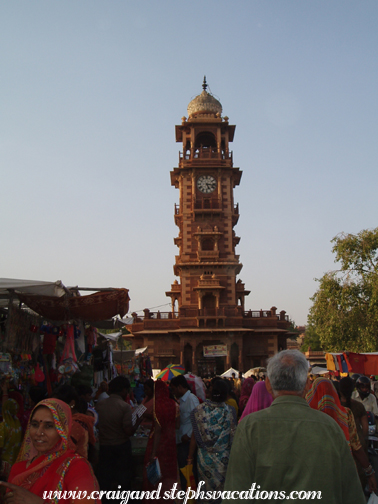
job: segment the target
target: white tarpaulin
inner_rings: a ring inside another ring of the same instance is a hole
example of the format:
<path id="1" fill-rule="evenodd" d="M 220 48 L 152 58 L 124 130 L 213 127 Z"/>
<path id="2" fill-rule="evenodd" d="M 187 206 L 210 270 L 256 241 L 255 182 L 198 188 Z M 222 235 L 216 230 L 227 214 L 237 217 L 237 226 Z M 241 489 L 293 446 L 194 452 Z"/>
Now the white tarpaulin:
<path id="1" fill-rule="evenodd" d="M 221 373 L 221 377 L 224 377 L 231 378 L 233 373 L 235 374 L 235 378 L 238 378 L 239 374 L 239 371 L 233 368 L 231 368 L 222 374 Z"/>
<path id="2" fill-rule="evenodd" d="M 119 332 L 106 334 L 99 332 L 100 335 L 106 339 L 109 339 L 113 341 L 116 341 L 122 333 L 120 330 Z"/>
<path id="3" fill-rule="evenodd" d="M 15 279 L 0 278 L 0 296 L 9 295 L 12 291 L 16 291 L 29 294 L 34 294 L 51 296 L 55 296 L 59 297 L 64 295 L 65 291 L 63 285 L 61 281 L 51 282 Z"/>
<path id="4" fill-rule="evenodd" d="M 136 356 L 141 354 L 145 352 L 146 351 L 148 347 L 147 346 L 145 347 L 136 349 L 135 352 L 135 354 Z"/>
<path id="5" fill-rule="evenodd" d="M 252 368 L 245 373 L 244 376 L 246 378 L 247 378 L 253 375 L 257 377 L 258 377 L 260 372 L 266 373 L 266 368 L 264 367 L 254 367 L 256 368 Z"/>
<path id="6" fill-rule="evenodd" d="M 329 371 L 325 368 L 317 366 L 316 366 L 312 368 L 311 373 L 311 374 L 315 374 L 319 375 L 328 373 Z"/>
<path id="7" fill-rule="evenodd" d="M 66 291 L 61 281 L 52 282 L 29 280 L 0 278 L 0 306 L 7 307 L 13 293 L 16 297 L 18 292 L 26 294 L 31 294 L 51 296 L 60 297 L 64 295 Z"/>

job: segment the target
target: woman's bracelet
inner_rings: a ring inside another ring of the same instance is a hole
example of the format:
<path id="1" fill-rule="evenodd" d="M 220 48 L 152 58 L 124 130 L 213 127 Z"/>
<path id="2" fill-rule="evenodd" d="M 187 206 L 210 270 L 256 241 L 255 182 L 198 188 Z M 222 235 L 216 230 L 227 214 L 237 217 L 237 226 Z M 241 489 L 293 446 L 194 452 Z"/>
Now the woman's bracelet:
<path id="1" fill-rule="evenodd" d="M 365 475 L 368 477 L 374 474 L 375 474 L 375 472 L 371 464 L 368 464 L 370 465 L 366 468 L 364 468 Z"/>

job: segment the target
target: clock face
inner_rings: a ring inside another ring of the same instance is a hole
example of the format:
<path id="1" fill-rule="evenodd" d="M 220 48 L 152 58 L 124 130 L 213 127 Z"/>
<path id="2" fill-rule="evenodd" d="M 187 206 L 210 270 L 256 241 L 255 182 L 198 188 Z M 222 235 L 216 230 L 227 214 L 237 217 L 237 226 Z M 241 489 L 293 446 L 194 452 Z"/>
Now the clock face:
<path id="1" fill-rule="evenodd" d="M 208 194 L 214 191 L 217 185 L 216 179 L 213 177 L 209 175 L 203 175 L 197 179 L 197 189 L 203 193 Z"/>

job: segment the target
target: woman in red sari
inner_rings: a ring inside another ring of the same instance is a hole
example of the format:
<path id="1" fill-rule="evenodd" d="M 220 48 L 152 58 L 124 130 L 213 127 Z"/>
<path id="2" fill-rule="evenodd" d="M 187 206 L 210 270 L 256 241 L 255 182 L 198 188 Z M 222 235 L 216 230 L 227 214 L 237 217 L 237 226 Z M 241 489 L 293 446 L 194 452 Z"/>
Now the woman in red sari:
<path id="1" fill-rule="evenodd" d="M 153 486 L 147 479 L 146 466 L 156 458 L 158 459 L 162 475 L 161 481 L 162 485 L 160 496 L 163 497 L 165 491 L 171 489 L 178 480 L 178 470 L 176 450 L 176 420 L 179 416 L 179 409 L 177 404 L 170 396 L 169 387 L 161 380 L 155 382 L 155 388 L 153 414 L 153 425 L 145 454 L 144 465 L 144 490 L 153 490 L 157 489 L 158 485 Z M 165 499 L 164 502 L 169 502 Z"/>
<path id="2" fill-rule="evenodd" d="M 81 495 L 81 499 L 69 498 L 63 500 L 68 503 L 73 503 L 78 500 L 83 500 L 98 504 L 102 502 L 97 498 L 86 498 L 93 492 L 99 490 L 97 481 L 88 462 L 82 457 L 75 453 L 70 437 L 72 418 L 70 407 L 65 403 L 57 399 L 46 399 L 37 404 L 31 415 L 17 461 L 13 466 L 9 476 L 8 483 L 0 483 L 8 489 L 4 499 L 7 504 L 27 503 L 32 504 L 54 503 L 59 501 L 58 496 L 44 496 L 44 492 L 65 491 L 86 491 L 87 495 Z"/>

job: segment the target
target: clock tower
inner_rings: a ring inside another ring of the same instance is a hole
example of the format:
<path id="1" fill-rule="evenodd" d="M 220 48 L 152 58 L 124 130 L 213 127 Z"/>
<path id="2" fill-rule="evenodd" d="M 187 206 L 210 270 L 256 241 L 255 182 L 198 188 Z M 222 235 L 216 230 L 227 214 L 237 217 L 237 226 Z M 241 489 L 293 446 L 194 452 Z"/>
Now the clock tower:
<path id="1" fill-rule="evenodd" d="M 239 207 L 234 201 L 234 188 L 240 183 L 241 171 L 233 166 L 232 153 L 228 145 L 233 141 L 235 126 L 229 124 L 228 117 L 221 117 L 222 107 L 219 101 L 207 92 L 207 84 L 204 78 L 202 93 L 190 102 L 188 108 L 188 118 L 183 117 L 181 125 L 176 126 L 176 141 L 182 143 L 182 150 L 179 157 L 179 166 L 171 172 L 171 182 L 179 191 L 179 203 L 175 208 L 175 222 L 179 230 L 178 237 L 174 240 L 180 251 L 176 257 L 174 272 L 180 279 L 180 284 L 175 283 L 167 294 L 172 300 L 172 310 L 175 311 L 177 303 L 180 316 L 198 309 L 198 327 L 225 327 L 225 320 L 230 310 L 234 312 L 238 310 L 244 311 L 244 299 L 249 293 L 241 282 L 236 280 L 242 266 L 234 250 L 239 241 L 234 229 L 239 217 Z"/>
<path id="2" fill-rule="evenodd" d="M 206 77 L 203 79 L 203 91 L 190 102 L 187 109 L 187 115 L 176 128 L 176 141 L 182 144 L 178 166 L 170 172 L 171 183 L 178 191 L 179 201 L 174 210 L 174 219 L 179 231 L 174 241 L 178 248 L 173 270 L 177 278 L 166 295 L 171 299 L 171 311 L 153 313 L 146 308 L 143 315 L 133 313 L 133 324 L 128 326 L 133 349 L 147 347 L 154 368 L 162 369 L 170 363 L 184 365 L 186 369 L 202 376 L 220 374 L 231 367 L 244 371 L 256 366 L 264 366 L 267 358 L 286 346 L 286 341 L 289 331 L 289 322 L 285 311 L 278 312 L 274 306 L 268 310 L 247 310 L 244 303 L 249 293 L 238 276 L 243 267 L 235 250 L 240 240 L 234 230 L 239 218 L 239 207 L 234 200 L 234 189 L 240 184 L 242 172 L 234 166 L 230 144 L 234 139 L 235 126 L 230 124 L 227 116 L 222 117 L 222 105 L 207 89 Z"/>

